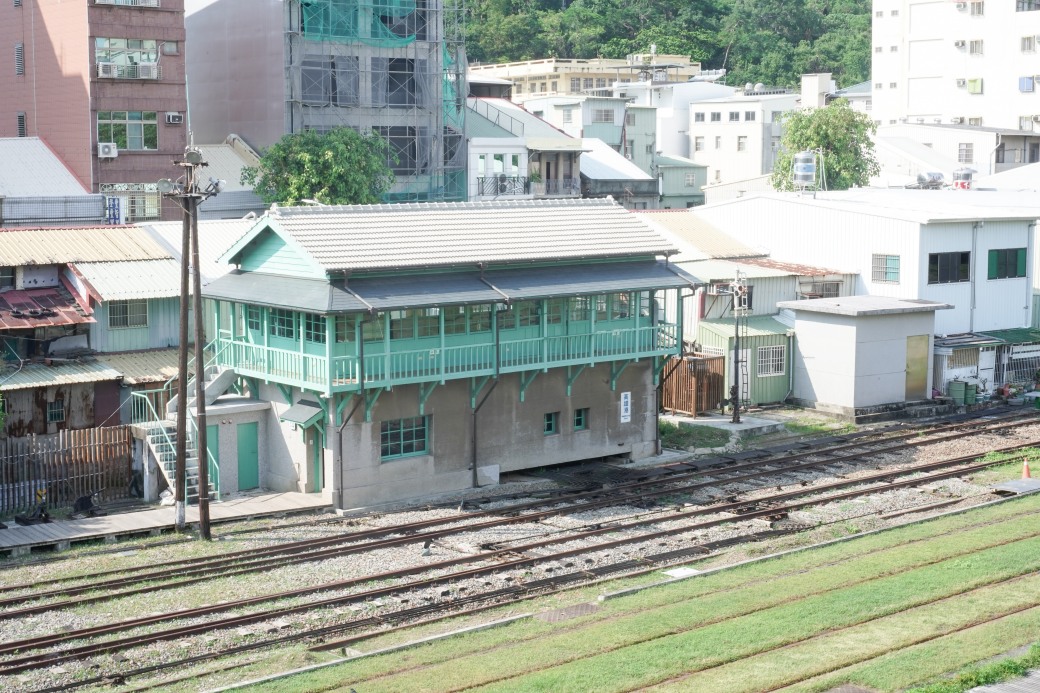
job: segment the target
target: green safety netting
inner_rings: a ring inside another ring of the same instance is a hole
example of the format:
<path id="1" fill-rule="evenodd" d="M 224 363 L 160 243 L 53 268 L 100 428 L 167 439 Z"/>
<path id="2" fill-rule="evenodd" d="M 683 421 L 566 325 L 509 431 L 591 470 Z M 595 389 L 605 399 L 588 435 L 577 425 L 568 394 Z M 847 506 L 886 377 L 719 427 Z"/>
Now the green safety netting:
<path id="1" fill-rule="evenodd" d="M 415 0 L 302 0 L 302 33 L 309 40 L 357 41 L 376 46 L 390 47 L 408 45 L 426 34 L 426 15 L 416 11 Z"/>

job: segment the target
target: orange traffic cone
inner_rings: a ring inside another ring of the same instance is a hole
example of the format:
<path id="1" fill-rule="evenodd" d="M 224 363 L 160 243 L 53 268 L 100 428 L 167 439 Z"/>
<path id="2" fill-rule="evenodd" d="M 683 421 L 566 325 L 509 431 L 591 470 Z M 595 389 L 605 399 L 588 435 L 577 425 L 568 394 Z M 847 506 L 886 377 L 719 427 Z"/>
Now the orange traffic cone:
<path id="1" fill-rule="evenodd" d="M 1027 479 L 1031 478 L 1030 471 L 1029 462 L 1028 458 L 1024 459 L 1022 474 L 1022 479 Z"/>

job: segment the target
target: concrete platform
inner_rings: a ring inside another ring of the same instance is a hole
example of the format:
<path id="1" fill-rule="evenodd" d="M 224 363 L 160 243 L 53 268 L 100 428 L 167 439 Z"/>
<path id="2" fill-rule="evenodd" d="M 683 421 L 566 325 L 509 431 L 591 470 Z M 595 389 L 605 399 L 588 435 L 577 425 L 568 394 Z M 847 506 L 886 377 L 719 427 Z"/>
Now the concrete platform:
<path id="1" fill-rule="evenodd" d="M 0 552 L 12 556 L 26 555 L 34 549 L 66 550 L 75 542 L 102 540 L 113 543 L 121 537 L 144 534 L 156 535 L 175 529 L 175 509 L 170 505 L 133 512 L 28 526 L 9 525 L 7 529 L 0 529 Z M 210 505 L 211 524 L 250 518 L 320 510 L 333 507 L 331 501 L 320 494 L 285 492 L 281 493 L 262 493 L 238 495 Z M 198 506 L 187 506 L 186 519 L 189 525 L 198 523 Z"/>
<path id="2" fill-rule="evenodd" d="M 732 415 L 702 414 L 695 418 L 678 415 L 661 415 L 660 419 L 679 426 L 686 426 L 695 425 L 716 428 L 734 433 L 739 437 L 777 432 L 785 430 L 783 421 L 756 416 L 750 416 L 742 413 L 740 417 L 741 422 L 736 424 L 732 423 Z"/>

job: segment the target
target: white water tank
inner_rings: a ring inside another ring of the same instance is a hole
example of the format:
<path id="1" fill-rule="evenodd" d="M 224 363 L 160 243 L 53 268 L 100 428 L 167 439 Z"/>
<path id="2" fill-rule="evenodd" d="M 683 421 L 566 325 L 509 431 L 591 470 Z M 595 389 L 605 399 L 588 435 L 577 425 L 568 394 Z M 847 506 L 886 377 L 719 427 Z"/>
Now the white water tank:
<path id="1" fill-rule="evenodd" d="M 795 186 L 801 188 L 813 187 L 815 185 L 816 175 L 815 153 L 811 151 L 804 151 L 794 154 L 793 171 L 793 181 Z"/>

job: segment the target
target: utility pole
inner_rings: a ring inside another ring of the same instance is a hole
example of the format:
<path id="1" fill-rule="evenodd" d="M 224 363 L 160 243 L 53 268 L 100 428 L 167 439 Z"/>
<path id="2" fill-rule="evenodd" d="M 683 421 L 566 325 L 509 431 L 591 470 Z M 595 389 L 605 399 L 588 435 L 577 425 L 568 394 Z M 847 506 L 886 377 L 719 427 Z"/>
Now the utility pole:
<path id="1" fill-rule="evenodd" d="M 220 192 L 225 182 L 210 178 L 207 186 L 203 188 L 199 183 L 199 170 L 207 165 L 198 149 L 191 143 L 186 149 L 182 160 L 173 163 L 183 169 L 183 173 L 177 180 L 163 179 L 157 185 L 163 196 L 176 201 L 183 211 L 181 266 L 181 286 L 179 324 L 177 433 L 175 471 L 175 514 L 177 530 L 183 530 L 185 523 L 188 396 L 187 344 L 188 340 L 188 301 L 193 297 L 194 319 L 196 406 L 196 452 L 198 459 L 198 489 L 200 536 L 206 540 L 211 539 L 209 509 L 209 460 L 206 436 L 205 405 L 205 344 L 201 289 L 201 277 L 199 255 L 198 210 L 200 202 Z M 191 293 L 189 291 L 189 265 L 192 273 Z"/>
<path id="2" fill-rule="evenodd" d="M 747 310 L 746 284 L 738 270 L 732 287 L 734 322 L 734 346 L 732 364 L 732 378 L 733 382 L 730 392 L 730 398 L 733 409 L 731 423 L 737 424 L 741 423 L 740 411 L 740 332 L 741 318 Z"/>

